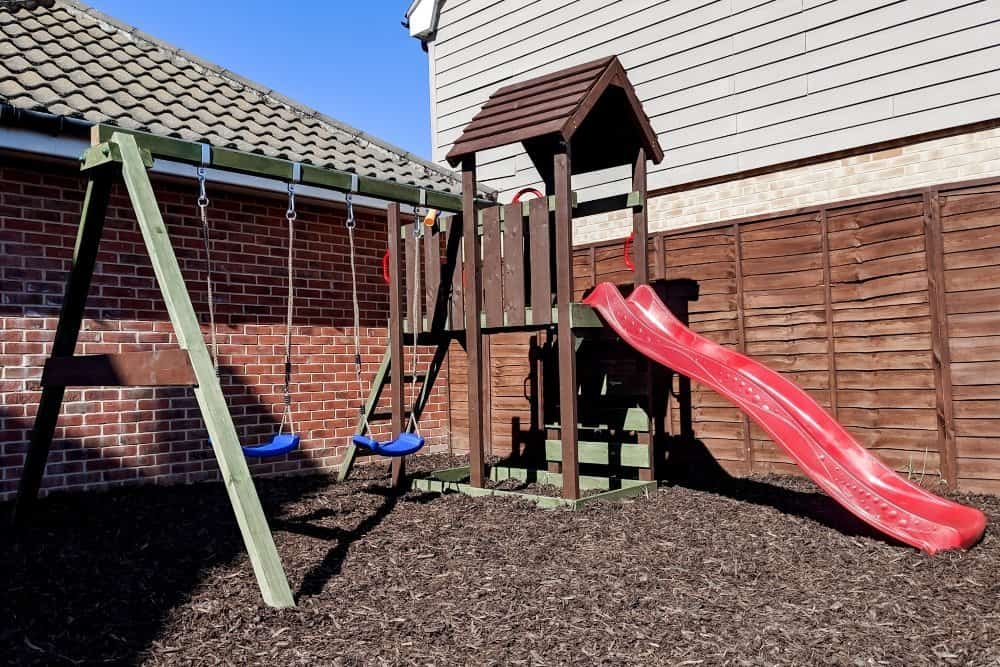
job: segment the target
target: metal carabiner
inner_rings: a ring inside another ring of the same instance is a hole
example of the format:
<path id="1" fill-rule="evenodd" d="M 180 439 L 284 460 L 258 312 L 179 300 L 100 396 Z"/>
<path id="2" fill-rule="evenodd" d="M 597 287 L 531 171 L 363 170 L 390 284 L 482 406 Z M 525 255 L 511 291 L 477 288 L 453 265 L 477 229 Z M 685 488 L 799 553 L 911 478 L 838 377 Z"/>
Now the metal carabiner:
<path id="1" fill-rule="evenodd" d="M 413 210 L 414 216 L 414 238 L 419 239 L 423 237 L 424 233 L 423 226 L 420 213 L 420 207 L 415 206 Z"/>
<path id="2" fill-rule="evenodd" d="M 346 228 L 353 231 L 356 227 L 356 221 L 353 207 L 352 196 L 349 191 L 345 196 L 345 201 L 347 209 L 347 217 L 345 223 Z"/>
<path id="3" fill-rule="evenodd" d="M 297 216 L 295 205 L 295 183 L 288 183 L 288 208 L 286 212 L 286 218 L 290 221 L 296 220 Z"/>
<path id="4" fill-rule="evenodd" d="M 197 202 L 198 207 L 205 210 L 209 205 L 209 200 L 207 197 L 206 185 L 207 177 L 207 169 L 204 167 L 198 167 L 197 172 L 199 188 L 199 196 Z"/>

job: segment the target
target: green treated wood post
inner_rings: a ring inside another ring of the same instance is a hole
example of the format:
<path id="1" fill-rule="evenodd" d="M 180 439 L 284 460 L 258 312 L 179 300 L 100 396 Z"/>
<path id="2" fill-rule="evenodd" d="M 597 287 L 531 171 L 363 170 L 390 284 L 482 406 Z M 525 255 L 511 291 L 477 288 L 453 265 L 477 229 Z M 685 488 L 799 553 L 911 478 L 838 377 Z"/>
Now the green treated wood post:
<path id="1" fill-rule="evenodd" d="M 51 357 L 71 357 L 74 352 L 82 322 L 105 219 L 112 182 L 112 176 L 107 165 L 94 169 L 87 185 L 70 272 L 67 281 L 51 353 Z M 30 437 L 30 443 L 19 484 L 13 518 L 15 528 L 23 528 L 39 491 L 65 391 L 63 387 L 44 387 Z"/>
<path id="2" fill-rule="evenodd" d="M 192 304 L 137 143 L 133 136 L 115 133 L 111 140 L 121 151 L 123 177 L 180 347 L 188 352 L 198 383 L 194 391 L 211 439 L 211 443 L 265 603 L 273 607 L 294 607 L 295 603 L 243 453 Z"/>

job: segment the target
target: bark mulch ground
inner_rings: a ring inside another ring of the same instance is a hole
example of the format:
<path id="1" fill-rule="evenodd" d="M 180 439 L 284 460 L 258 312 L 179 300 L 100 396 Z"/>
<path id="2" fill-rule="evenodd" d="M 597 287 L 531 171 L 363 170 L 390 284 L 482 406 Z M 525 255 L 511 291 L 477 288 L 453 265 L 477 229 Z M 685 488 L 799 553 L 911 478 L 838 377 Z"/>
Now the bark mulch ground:
<path id="1" fill-rule="evenodd" d="M 49 665 L 98 663 L 323 665 L 400 664 L 676 664 L 996 665 L 1000 657 L 1000 498 L 962 497 L 990 514 L 991 525 L 985 540 L 971 551 L 931 557 L 869 536 L 806 480 L 783 478 L 722 481 L 703 489 L 667 485 L 653 495 L 619 504 L 598 504 L 579 511 L 539 510 L 520 500 L 388 493 L 385 465 L 363 466 L 355 480 L 338 485 L 321 476 L 264 481 L 259 485 L 299 607 L 284 612 L 263 607 L 221 485 L 149 488 L 51 498 L 40 505 L 31 542 L 15 547 L 6 533 L 0 539 L 0 663 Z M 416 461 L 414 467 L 447 467 L 456 461 Z"/>

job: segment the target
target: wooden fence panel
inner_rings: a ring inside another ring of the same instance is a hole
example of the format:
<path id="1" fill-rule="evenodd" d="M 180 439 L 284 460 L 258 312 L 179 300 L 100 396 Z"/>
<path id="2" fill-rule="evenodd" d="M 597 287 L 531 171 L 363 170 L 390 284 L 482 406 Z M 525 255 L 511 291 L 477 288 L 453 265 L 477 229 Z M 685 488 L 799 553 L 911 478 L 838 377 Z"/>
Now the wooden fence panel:
<path id="1" fill-rule="evenodd" d="M 932 331 L 925 252 L 923 198 L 919 195 L 829 209 L 828 220 L 837 375 L 839 420 L 863 445 L 876 451 L 885 462 L 901 472 L 923 476 L 940 474 L 939 441 L 936 410 L 933 406 L 935 386 L 932 351 Z M 882 400 L 877 408 L 857 404 L 855 397 L 858 392 L 893 392 L 891 405 Z"/>
<path id="2" fill-rule="evenodd" d="M 692 329 L 722 345 L 738 347 L 740 338 L 738 322 L 736 245 L 733 230 L 732 226 L 722 229 L 713 229 L 666 236 L 663 241 L 666 279 L 691 279 L 699 283 L 699 300 L 689 303 L 689 322 Z M 741 411 L 709 388 L 694 384 L 691 390 L 692 416 L 694 434 L 726 469 L 738 475 L 750 470 L 746 454 L 746 427 Z M 670 432 L 680 433 L 679 411 L 671 410 Z M 680 391 L 680 379 L 674 376 L 674 392 Z"/>
<path id="3" fill-rule="evenodd" d="M 740 233 L 742 266 L 745 353 L 797 383 L 825 408 L 830 408 L 830 330 L 826 315 L 827 292 L 822 257 L 823 246 L 821 214 L 807 213 L 768 220 L 744 226 Z M 762 429 L 750 422 L 751 460 L 755 471 L 789 472 L 794 466 L 792 459 L 776 446 Z"/>
<path id="4" fill-rule="evenodd" d="M 957 454 L 957 476 L 960 489 L 1000 494 L 1000 185 L 940 192 L 940 220 L 943 234 L 944 268 L 954 422 Z"/>

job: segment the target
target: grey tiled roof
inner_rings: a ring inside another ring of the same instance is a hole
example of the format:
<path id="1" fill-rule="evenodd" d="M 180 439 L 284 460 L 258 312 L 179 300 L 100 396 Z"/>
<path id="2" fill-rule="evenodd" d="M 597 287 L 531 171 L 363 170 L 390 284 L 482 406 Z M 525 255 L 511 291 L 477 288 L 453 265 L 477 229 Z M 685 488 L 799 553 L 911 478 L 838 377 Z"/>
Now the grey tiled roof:
<path id="1" fill-rule="evenodd" d="M 452 172 L 410 154 L 125 25 L 74 0 L 57 0 L 52 7 L 6 9 L 0 6 L 0 100 L 15 107 L 121 126 L 127 128 L 313 164 L 450 192 L 461 192 L 460 179 Z"/>

